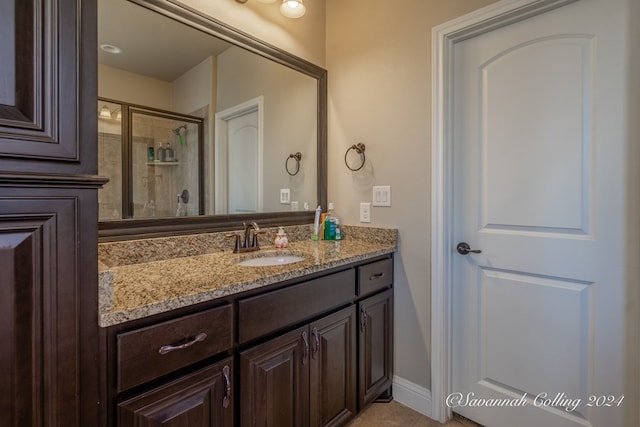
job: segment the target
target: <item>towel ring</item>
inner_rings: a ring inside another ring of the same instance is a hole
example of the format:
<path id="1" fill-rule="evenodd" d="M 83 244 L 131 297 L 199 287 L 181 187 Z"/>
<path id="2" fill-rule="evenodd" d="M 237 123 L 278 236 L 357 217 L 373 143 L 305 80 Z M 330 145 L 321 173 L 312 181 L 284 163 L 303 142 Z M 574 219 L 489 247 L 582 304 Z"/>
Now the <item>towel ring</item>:
<path id="1" fill-rule="evenodd" d="M 363 143 L 357 143 L 359 144 L 355 144 L 348 148 L 345 154 L 344 158 L 345 164 L 349 170 L 354 171 L 354 172 L 359 170 L 363 168 L 364 165 L 366 160 L 365 153 L 365 144 Z M 347 159 L 348 154 L 351 150 L 355 150 L 359 155 L 360 153 L 361 161 L 362 159 L 360 166 L 356 168 L 353 168 L 348 164 Z"/>
<path id="2" fill-rule="evenodd" d="M 285 163 L 285 168 L 287 172 L 290 176 L 295 176 L 299 172 L 300 166 L 300 161 L 302 157 L 302 155 L 299 151 L 294 154 L 290 154 L 286 160 Z M 291 172 L 289 166 L 289 160 L 293 158 L 296 162 L 296 165 L 295 172 Z"/>

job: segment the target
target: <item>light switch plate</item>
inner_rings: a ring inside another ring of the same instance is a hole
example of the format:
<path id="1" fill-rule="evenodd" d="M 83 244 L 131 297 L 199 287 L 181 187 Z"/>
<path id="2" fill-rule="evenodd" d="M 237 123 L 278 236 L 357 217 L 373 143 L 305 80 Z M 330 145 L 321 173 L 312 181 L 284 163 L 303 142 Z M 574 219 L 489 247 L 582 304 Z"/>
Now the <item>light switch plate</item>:
<path id="1" fill-rule="evenodd" d="M 387 207 L 391 206 L 391 191 L 390 186 L 373 186 L 373 195 L 372 193 L 373 206 L 382 206 Z"/>
<path id="2" fill-rule="evenodd" d="M 371 221 L 371 205 L 372 204 L 363 202 L 364 203 L 360 203 L 360 222 L 363 223 L 370 223 Z"/>
<path id="3" fill-rule="evenodd" d="M 290 189 L 286 188 L 284 189 L 280 189 L 280 203 L 283 204 L 289 204 L 290 202 Z"/>

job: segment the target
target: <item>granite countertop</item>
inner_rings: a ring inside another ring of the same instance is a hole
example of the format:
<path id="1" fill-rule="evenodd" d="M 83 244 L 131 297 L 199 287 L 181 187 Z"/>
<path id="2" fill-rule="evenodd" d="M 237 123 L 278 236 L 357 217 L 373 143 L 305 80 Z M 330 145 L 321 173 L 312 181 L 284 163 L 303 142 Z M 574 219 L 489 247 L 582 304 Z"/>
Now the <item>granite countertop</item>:
<path id="1" fill-rule="evenodd" d="M 102 259 L 99 263 L 99 325 L 105 327 L 253 289 L 290 279 L 395 252 L 397 230 L 386 229 L 390 238 L 367 238 L 367 233 L 352 233 L 358 237 L 339 241 L 318 241 L 304 240 L 291 242 L 286 250 L 277 250 L 271 245 L 263 247 L 260 251 L 241 254 L 234 254 L 228 249 L 201 254 L 118 265 L 110 265 Z M 296 255 L 304 257 L 303 261 L 279 266 L 245 267 L 237 265 L 239 261 L 258 256 L 275 255 Z"/>

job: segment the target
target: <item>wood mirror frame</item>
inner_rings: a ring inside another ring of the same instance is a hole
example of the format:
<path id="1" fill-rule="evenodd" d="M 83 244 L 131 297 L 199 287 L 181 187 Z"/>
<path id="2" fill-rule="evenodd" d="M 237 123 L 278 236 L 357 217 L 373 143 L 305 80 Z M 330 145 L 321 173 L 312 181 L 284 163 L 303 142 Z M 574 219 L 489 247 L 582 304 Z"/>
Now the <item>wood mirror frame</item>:
<path id="1" fill-rule="evenodd" d="M 245 33 L 189 7 L 171 0 L 129 0 L 129 1 L 172 19 L 226 41 L 316 79 L 317 83 L 317 193 L 318 202 L 325 210 L 327 205 L 327 71 L 322 68 Z M 235 214 L 182 217 L 169 217 L 146 219 L 130 219 L 119 221 L 99 221 L 98 237 L 100 242 L 189 234 L 235 230 L 240 229 L 243 222 L 255 221 L 262 227 L 281 226 L 312 223 L 315 211 L 313 206 L 311 211 L 293 212 L 269 212 L 245 214 Z"/>

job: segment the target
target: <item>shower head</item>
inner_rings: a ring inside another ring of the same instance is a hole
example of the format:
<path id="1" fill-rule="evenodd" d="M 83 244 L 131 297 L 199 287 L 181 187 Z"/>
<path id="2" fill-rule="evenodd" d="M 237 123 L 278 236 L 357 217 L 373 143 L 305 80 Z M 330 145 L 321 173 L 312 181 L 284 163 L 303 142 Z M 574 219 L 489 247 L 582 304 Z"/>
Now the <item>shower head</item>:
<path id="1" fill-rule="evenodd" d="M 182 125 L 172 130 L 174 134 L 180 136 L 180 130 L 184 128 L 185 132 L 187 130 L 187 126 L 186 125 Z"/>

